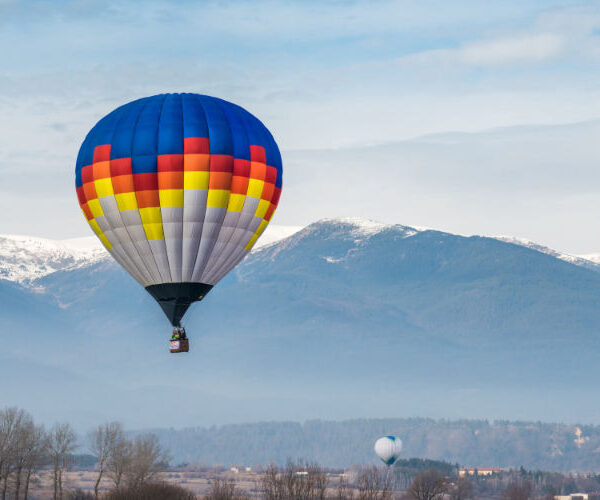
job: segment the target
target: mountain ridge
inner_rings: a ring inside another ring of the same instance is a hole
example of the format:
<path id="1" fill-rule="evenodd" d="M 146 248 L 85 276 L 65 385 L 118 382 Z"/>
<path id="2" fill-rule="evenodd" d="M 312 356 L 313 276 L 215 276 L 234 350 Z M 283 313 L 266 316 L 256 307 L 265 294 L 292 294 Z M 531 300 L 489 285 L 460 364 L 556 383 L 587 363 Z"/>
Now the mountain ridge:
<path id="1" fill-rule="evenodd" d="M 355 464 L 377 464 L 378 460 L 373 451 L 373 443 L 379 436 L 392 434 L 403 440 L 402 458 L 413 457 L 447 461 L 469 467 L 485 467 L 520 468 L 569 472 L 593 472 L 600 464 L 600 427 L 590 425 L 500 420 L 496 421 L 467 419 L 455 420 L 414 418 L 369 418 L 338 421 L 316 420 L 277 422 L 260 422 L 199 428 L 167 429 L 149 429 L 159 436 L 161 443 L 172 451 L 177 462 L 215 463 L 227 465 L 263 465 L 274 462 L 284 465 L 287 460 L 300 458 L 332 467 L 348 467 Z"/>
<path id="2" fill-rule="evenodd" d="M 53 394 L 61 399 L 60 411 L 81 426 L 99 423 L 98 418 L 122 419 L 129 427 L 207 425 L 262 420 L 334 419 L 372 416 L 376 407 L 382 415 L 537 419 L 600 422 L 599 411 L 587 402 L 600 377 L 597 326 L 600 322 L 600 273 L 530 248 L 480 236 L 463 236 L 399 225 L 362 224 L 353 219 L 322 220 L 252 253 L 199 303 L 193 305 L 185 319 L 192 350 L 184 356 L 171 356 L 167 350 L 170 327 L 153 299 L 110 258 L 85 266 L 57 271 L 32 281 L 30 286 L 0 280 L 0 293 L 10 306 L 1 310 L 3 350 L 0 355 L 0 376 L 10 379 L 19 363 L 48 380 L 36 385 L 30 378 L 23 381 L 18 391 L 3 389 L 2 399 L 46 415 L 45 401 Z M 59 380 L 52 386 L 53 369 L 67 369 L 73 380 L 65 392 Z"/>
<path id="3" fill-rule="evenodd" d="M 98 239 L 94 236 L 57 240 L 32 236 L 0 234 L 0 279 L 17 282 L 30 287 L 35 280 L 56 272 L 94 264 L 110 258 Z M 341 223 L 354 226 L 353 232 L 362 237 L 395 227 L 400 227 L 413 232 L 433 231 L 458 236 L 477 236 L 496 239 L 509 243 L 526 247 L 552 256 L 573 264 L 600 271 L 600 262 L 597 254 L 573 255 L 555 250 L 527 239 L 507 236 L 465 235 L 424 227 L 385 223 L 358 217 L 323 218 L 307 226 L 269 226 L 257 243 L 252 252 L 256 252 L 264 248 L 277 243 L 315 224 L 326 223 L 334 224 Z"/>

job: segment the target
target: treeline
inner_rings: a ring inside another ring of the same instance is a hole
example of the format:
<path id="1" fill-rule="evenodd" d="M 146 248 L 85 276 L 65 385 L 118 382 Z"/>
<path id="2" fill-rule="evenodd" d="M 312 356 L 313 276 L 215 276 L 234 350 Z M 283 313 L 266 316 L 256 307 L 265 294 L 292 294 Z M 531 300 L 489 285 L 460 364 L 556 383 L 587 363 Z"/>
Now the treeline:
<path id="1" fill-rule="evenodd" d="M 101 425 L 89 432 L 85 443 L 79 443 L 77 435 L 69 423 L 59 423 L 48 429 L 35 423 L 31 415 L 22 409 L 8 408 L 0 411 L 0 500 L 26 500 L 31 497 L 31 484 L 41 471 L 50 472 L 52 496 L 54 500 L 69 498 L 86 498 L 85 494 L 78 492 L 65 492 L 64 473 L 78 460 L 80 465 L 90 465 L 90 456 L 78 456 L 73 453 L 81 444 L 91 452 L 91 462 L 97 472 L 92 498 L 98 498 L 101 480 L 105 477 L 111 481 L 114 490 L 109 495 L 133 494 L 142 490 L 154 479 L 157 473 L 168 466 L 169 456 L 154 434 L 138 435 L 131 439 L 125 435 L 121 424 L 114 422 Z"/>
<path id="2" fill-rule="evenodd" d="M 418 458 L 399 459 L 393 467 L 357 465 L 333 468 L 323 466 L 314 460 L 284 461 L 282 466 L 267 458 L 254 472 L 239 483 L 226 479 L 234 477 L 228 465 L 245 463 L 239 460 L 231 460 L 220 466 L 209 466 L 189 463 L 171 467 L 171 452 L 177 452 L 177 447 L 168 449 L 154 433 L 126 433 L 119 422 L 111 422 L 96 426 L 80 440 L 69 423 L 59 423 L 49 428 L 37 424 L 29 413 L 19 408 L 0 409 L 0 500 L 15 500 L 51 497 L 55 500 L 82 500 L 102 498 L 106 500 L 138 499 L 191 500 L 196 496 L 180 486 L 159 481 L 159 473 L 165 471 L 178 476 L 198 470 L 211 486 L 206 498 L 210 500 L 237 500 L 243 498 L 257 497 L 269 500 L 323 500 L 328 497 L 343 500 L 440 500 L 494 499 L 513 500 L 550 499 L 557 495 L 600 491 L 600 473 L 571 474 L 516 468 L 507 469 L 488 476 L 475 474 L 460 478 L 460 465 L 449 461 Z M 65 483 L 65 473 L 76 464 L 94 472 L 93 492 L 69 491 Z M 582 446 L 586 441 L 588 429 L 579 428 L 575 438 Z M 75 455 L 76 450 L 84 450 L 88 455 Z M 256 424 L 266 432 L 269 424 Z M 329 446 L 335 447 L 336 442 L 330 438 Z M 248 491 L 248 482 L 254 483 Z"/>
<path id="3" fill-rule="evenodd" d="M 521 468 L 506 470 L 491 476 L 468 476 L 464 479 L 471 483 L 476 498 L 504 498 L 513 499 L 546 498 L 551 499 L 558 495 L 570 495 L 574 493 L 589 493 L 589 500 L 600 500 L 600 474 L 593 473 L 581 474 L 570 474 L 542 471 L 531 471 Z"/>
<path id="4" fill-rule="evenodd" d="M 154 429 L 162 444 L 172 450 L 174 462 L 243 463 L 249 465 L 273 462 L 284 464 L 288 457 L 305 457 L 327 466 L 345 467 L 358 463 L 376 463 L 372 447 L 376 437 L 390 434 L 398 436 L 403 440 L 403 456 L 437 459 L 472 467 L 511 467 L 559 471 L 591 471 L 600 469 L 600 426 L 553 424 L 534 422 L 519 422 L 475 420 L 461 420 L 455 421 L 418 418 L 402 419 L 366 419 L 343 421 L 272 422 L 180 429 Z"/>
<path id="5" fill-rule="evenodd" d="M 69 424 L 58 424 L 47 430 L 42 426 L 36 424 L 31 416 L 23 410 L 16 408 L 9 408 L 0 411 L 0 465 L 1 499 L 14 498 L 18 500 L 29 498 L 31 481 L 36 472 L 45 465 L 52 468 L 54 498 L 63 498 L 63 473 L 68 466 L 71 455 L 76 446 L 77 436 Z"/>
<path id="6" fill-rule="evenodd" d="M 451 476 L 445 476 L 446 485 L 460 486 L 460 490 L 468 491 L 471 496 L 461 498 L 522 500 L 535 499 L 547 499 L 551 500 L 557 495 L 570 495 L 576 493 L 588 493 L 590 500 L 600 500 L 600 475 L 592 473 L 582 474 L 570 474 L 542 471 L 530 471 L 522 468 L 505 470 L 491 475 L 468 475 L 463 477 Z"/>
<path id="7" fill-rule="evenodd" d="M 521 469 L 505 471 L 495 476 L 483 476 L 479 475 L 460 477 L 454 474 L 458 470 L 450 464 L 438 463 L 442 470 L 436 468 L 424 469 L 426 461 L 413 460 L 411 469 L 413 473 L 409 482 L 404 485 L 407 463 L 389 468 L 381 466 L 355 466 L 340 474 L 332 474 L 316 463 L 304 462 L 289 462 L 284 466 L 271 465 L 261 473 L 257 488 L 251 492 L 245 491 L 237 482 L 214 478 L 210 491 L 206 498 L 212 500 L 240 500 L 252 496 L 270 500 L 323 500 L 327 499 L 350 500 L 553 500 L 556 495 L 568 495 L 576 492 L 583 493 L 592 491 L 600 485 L 599 478 L 586 476 L 575 477 L 556 473 L 547 473 Z M 600 494 L 589 494 L 590 500 L 600 500 Z M 443 473 L 449 470 L 450 475 Z"/>
<path id="8" fill-rule="evenodd" d="M 402 498 L 420 500 L 420 497 L 407 496 L 398 491 L 394 482 L 394 476 L 383 466 L 355 467 L 345 473 L 333 475 L 326 469 L 316 463 L 300 461 L 294 462 L 290 461 L 284 466 L 269 465 L 262 473 L 252 496 L 267 500 L 323 500 L 327 499 L 348 500 L 389 500 Z M 216 479 L 212 481 L 210 492 L 204 497 L 208 500 L 239 500 L 250 497 L 250 492 L 244 490 L 234 480 Z M 443 476 L 435 471 L 427 471 L 440 480 L 444 492 L 450 491 Z M 442 497 L 430 497 L 434 500 Z"/>

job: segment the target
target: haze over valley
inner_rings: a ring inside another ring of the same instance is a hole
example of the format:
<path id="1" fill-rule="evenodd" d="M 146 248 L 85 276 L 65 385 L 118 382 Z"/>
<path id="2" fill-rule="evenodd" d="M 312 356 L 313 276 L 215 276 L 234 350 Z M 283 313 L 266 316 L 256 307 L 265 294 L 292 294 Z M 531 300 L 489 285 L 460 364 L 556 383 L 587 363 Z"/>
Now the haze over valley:
<path id="1" fill-rule="evenodd" d="M 595 422 L 599 410 L 588 401 L 600 371 L 596 362 L 600 347 L 593 326 L 599 319 L 600 277 L 597 264 L 542 248 L 477 236 L 464 236 L 355 219 L 326 219 L 302 228 L 274 229 L 272 242 L 255 251 L 202 301 L 192 307 L 186 322 L 193 350 L 182 360 L 166 356 L 169 326 L 149 295 L 97 248 L 81 247 L 36 243 L 34 259 L 29 259 L 33 240 L 4 237 L 0 242 L 0 268 L 10 280 L 0 281 L 0 292 L 7 307 L 2 309 L 2 321 L 9 331 L 27 331 L 27 335 L 10 344 L 1 355 L 0 371 L 9 380 L 18 371 L 20 383 L 6 387 L 6 398 L 48 421 L 68 417 L 81 429 L 118 414 L 128 427 L 182 427 L 270 420 L 343 419 L 372 416 L 526 419 L 576 423 Z M 23 259 L 16 267 L 10 256 Z"/>

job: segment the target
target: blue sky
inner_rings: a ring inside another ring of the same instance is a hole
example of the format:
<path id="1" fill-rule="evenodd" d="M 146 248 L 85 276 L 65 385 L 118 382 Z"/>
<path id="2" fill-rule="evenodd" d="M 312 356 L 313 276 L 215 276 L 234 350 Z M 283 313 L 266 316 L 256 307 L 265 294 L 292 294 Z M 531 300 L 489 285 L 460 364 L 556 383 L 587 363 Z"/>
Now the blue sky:
<path id="1" fill-rule="evenodd" d="M 600 233 L 595 229 L 600 183 L 594 183 L 599 157 L 595 137 L 600 111 L 600 6 L 599 2 L 549 1 L 288 1 L 48 1 L 0 0 L 0 233 L 21 233 L 60 238 L 90 234 L 75 201 L 72 185 L 75 158 L 82 139 L 97 120 L 118 105 L 141 96 L 170 91 L 193 91 L 230 99 L 258 115 L 273 132 L 284 154 L 284 193 L 274 224 L 304 224 L 319 218 L 344 215 L 434 227 L 470 234 L 510 234 L 533 239 L 573 253 L 600 252 Z M 368 180 L 369 189 L 361 189 L 361 179 Z"/>

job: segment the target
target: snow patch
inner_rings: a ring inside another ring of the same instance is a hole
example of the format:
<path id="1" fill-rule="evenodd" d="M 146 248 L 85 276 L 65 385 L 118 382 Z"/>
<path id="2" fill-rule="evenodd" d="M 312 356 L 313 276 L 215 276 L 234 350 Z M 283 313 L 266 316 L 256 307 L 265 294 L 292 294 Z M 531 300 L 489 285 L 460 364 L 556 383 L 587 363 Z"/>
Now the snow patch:
<path id="1" fill-rule="evenodd" d="M 596 253 L 592 254 L 585 254 L 577 255 L 576 257 L 592 262 L 596 264 L 600 264 L 600 254 Z"/>
<path id="2" fill-rule="evenodd" d="M 355 226 L 353 232 L 365 236 L 370 236 L 378 233 L 392 226 L 390 225 L 368 219 L 352 217 L 345 218 L 333 219 L 332 218 L 331 222 L 341 222 Z"/>
<path id="3" fill-rule="evenodd" d="M 600 255 L 597 255 L 598 260 L 594 261 L 591 257 L 596 254 L 591 254 L 589 257 L 579 256 L 569 254 L 557 251 L 523 238 L 504 236 L 496 236 L 495 239 L 509 243 L 515 244 L 526 247 L 539 252 L 543 253 L 572 264 L 589 268 L 598 269 L 600 262 Z"/>
<path id="4" fill-rule="evenodd" d="M 398 224 L 388 224 L 368 219 L 357 217 L 344 217 L 340 218 L 332 218 L 319 220 L 316 224 L 341 224 L 353 226 L 351 234 L 358 237 L 369 237 L 379 233 L 385 230 L 393 229 L 401 231 L 405 237 L 409 237 L 423 231 L 414 227 L 403 226 Z"/>
<path id="5" fill-rule="evenodd" d="M 35 280 L 58 271 L 88 266 L 110 257 L 99 241 L 95 236 L 62 240 L 58 240 L 18 235 L 0 235 L 0 278 L 31 286 Z M 356 217 L 323 219 L 306 227 L 269 225 L 252 250 L 259 252 L 269 247 L 273 247 L 272 257 L 279 252 L 297 244 L 300 240 L 328 225 L 333 232 L 341 231 L 353 238 L 357 247 L 365 244 L 370 237 L 386 230 L 392 230 L 402 237 L 407 238 L 431 228 L 402 226 L 398 224 L 388 224 Z M 525 239 L 498 235 L 495 239 L 509 243 L 520 245 L 576 265 L 600 271 L 600 254 L 572 255 L 560 252 Z M 347 255 L 340 258 L 329 256 L 321 257 L 330 263 L 338 263 L 347 259 Z"/>
<path id="6" fill-rule="evenodd" d="M 86 266 L 107 258 L 108 254 L 96 237 L 79 238 L 64 240 L 58 240 L 18 235 L 0 235 L 0 278 L 28 285 L 34 280 L 58 271 Z"/>
<path id="7" fill-rule="evenodd" d="M 99 240 L 95 236 L 58 240 L 20 235 L 0 235 L 0 279 L 21 283 L 27 286 L 32 286 L 33 281 L 58 271 L 78 268 L 94 264 L 110 257 Z M 302 226 L 276 226 L 268 226 L 253 249 L 257 249 L 277 242 L 292 235 L 301 230 Z"/>

